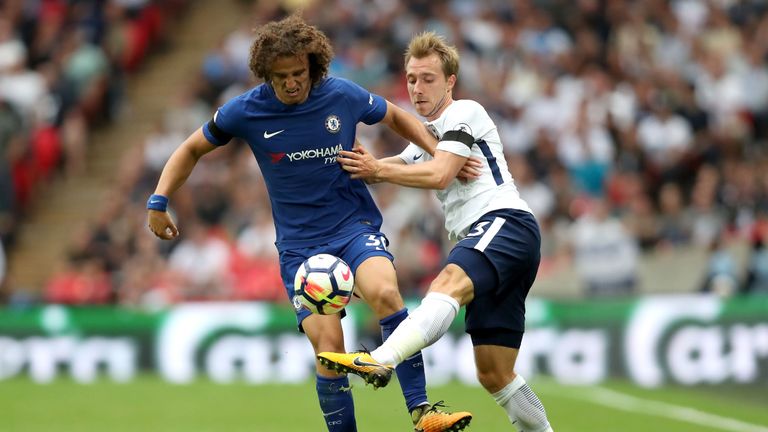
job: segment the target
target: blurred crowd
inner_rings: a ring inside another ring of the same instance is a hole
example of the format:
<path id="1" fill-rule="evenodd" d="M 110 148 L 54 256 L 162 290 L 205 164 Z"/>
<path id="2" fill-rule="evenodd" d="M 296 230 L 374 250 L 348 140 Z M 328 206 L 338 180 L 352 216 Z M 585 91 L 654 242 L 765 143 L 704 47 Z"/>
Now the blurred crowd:
<path id="1" fill-rule="evenodd" d="M 0 3 L 0 288 L 4 279 L 7 251 L 13 248 L 19 225 L 35 196 L 50 182 L 83 173 L 92 130 L 116 120 L 120 116 L 125 78 L 140 69 L 147 55 L 164 47 L 169 18 L 181 14 L 187 0 L 5 0 Z"/>
<path id="2" fill-rule="evenodd" d="M 643 255 L 690 247 L 709 251 L 710 260 L 700 269 L 700 290 L 724 293 L 768 291 L 768 151 L 768 3 L 758 0 L 537 1 L 307 0 L 252 2 L 250 16 L 204 56 L 198 78 L 183 85 L 154 130 L 132 149 L 96 223 L 76 234 L 67 261 L 43 289 L 44 300 L 67 303 L 110 303 L 154 307 L 187 300 L 285 300 L 279 275 L 269 201 L 257 165 L 246 144 L 235 141 L 203 158 L 184 187 L 170 199 L 182 235 L 174 242 L 157 241 L 146 228 L 145 203 L 167 158 L 184 138 L 209 119 L 220 104 L 256 84 L 247 67 L 253 26 L 286 16 L 296 5 L 304 6 L 304 18 L 330 35 L 336 54 L 330 73 L 349 78 L 409 110 L 410 105 L 403 76 L 403 51 L 411 36 L 425 29 L 436 30 L 459 48 L 461 61 L 456 98 L 481 101 L 497 124 L 516 186 L 535 212 L 543 231 L 541 278 L 565 266 L 573 266 L 586 295 L 631 295 L 637 291 L 638 265 Z M 52 133 L 59 144 L 64 171 L 77 168 L 84 126 L 99 120 L 86 102 L 97 93 L 102 108 L 119 92 L 120 76 L 133 68 L 126 51 L 111 52 L 111 35 L 137 14 L 103 12 L 100 23 L 77 6 L 68 6 L 77 25 L 46 50 L 49 28 L 38 24 L 47 18 L 44 8 L 19 11 L 20 20 L 0 20 L 0 52 L 20 52 L 21 64 L 7 65 L 8 55 L 0 54 L 0 80 L 17 74 L 35 75 L 40 87 L 34 95 L 59 96 L 58 110 L 7 93 L 1 80 L 0 148 L 4 153 L 0 175 L 18 164 L 20 146 L 37 173 L 56 165 L 54 160 L 36 158 L 38 147 L 49 148 Z M 406 297 L 423 293 L 448 250 L 440 207 L 432 192 L 381 184 L 371 187 L 384 215 L 384 232 L 389 236 L 402 291 Z M 358 127 L 359 140 L 378 156 L 396 155 L 406 144 L 383 127 Z M 746 242 L 752 247 L 744 269 L 728 250 L 729 243 Z M 57 95 L 55 83 L 72 75 L 78 84 L 76 95 Z M 25 179 L 10 171 L 16 201 L 24 200 Z M 142 4 L 138 12 L 165 2 L 108 1 L 103 4 Z M 17 130 L 14 121 L 26 124 L 24 136 L 6 132 Z M 70 58 L 85 49 L 84 67 Z M 98 76 L 101 92 L 91 88 Z"/>

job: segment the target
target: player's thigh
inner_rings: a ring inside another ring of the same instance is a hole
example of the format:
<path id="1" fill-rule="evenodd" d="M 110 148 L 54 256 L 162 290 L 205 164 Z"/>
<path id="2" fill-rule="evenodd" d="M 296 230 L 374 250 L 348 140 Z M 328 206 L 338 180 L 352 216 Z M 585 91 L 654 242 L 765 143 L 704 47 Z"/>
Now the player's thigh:
<path id="1" fill-rule="evenodd" d="M 514 369 L 519 350 L 514 348 L 504 346 L 492 345 L 478 345 L 474 347 L 474 353 L 478 379 L 481 383 L 489 392 L 494 393 L 502 389 L 515 378 L 515 374 Z"/>
<path id="2" fill-rule="evenodd" d="M 393 264 L 386 256 L 370 256 L 358 266 L 355 276 L 355 280 L 356 288 L 360 294 L 379 319 L 383 318 L 404 308 L 404 303 L 398 289 L 396 274 Z"/>
<path id="3" fill-rule="evenodd" d="M 519 348 L 524 329 L 525 301 L 537 273 L 540 259 L 540 236 L 537 223 L 531 214 L 523 211 L 508 209 L 502 209 L 484 215 L 472 226 L 468 235 L 458 243 L 449 256 L 448 262 L 454 262 L 461 266 L 474 282 L 474 299 L 466 306 L 466 330 L 472 337 L 474 345 L 496 345 Z"/>
<path id="4" fill-rule="evenodd" d="M 341 249 L 341 257 L 350 265 L 355 275 L 356 292 L 363 298 L 379 319 L 386 317 L 402 309 L 404 305 L 398 289 L 396 275 L 393 263 L 393 257 L 387 249 L 389 242 L 382 232 L 372 231 L 360 234 L 347 241 Z"/>
<path id="5" fill-rule="evenodd" d="M 474 294 L 474 285 L 473 281 L 461 266 L 454 263 L 448 263 L 433 281 L 430 285 L 429 292 L 438 292 L 453 297 L 462 306 L 472 301 Z"/>

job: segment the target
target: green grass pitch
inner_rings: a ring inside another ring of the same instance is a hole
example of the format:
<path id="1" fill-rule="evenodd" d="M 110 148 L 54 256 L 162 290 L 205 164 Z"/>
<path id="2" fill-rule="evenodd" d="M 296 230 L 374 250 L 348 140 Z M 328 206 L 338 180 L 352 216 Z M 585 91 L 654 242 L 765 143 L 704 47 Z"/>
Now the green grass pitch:
<path id="1" fill-rule="evenodd" d="M 144 376 L 128 384 L 117 384 L 102 381 L 91 385 L 76 384 L 63 379 L 47 385 L 36 385 L 25 379 L 0 380 L 0 432 L 164 431 L 249 431 L 264 432 L 325 431 L 316 399 L 313 384 L 252 386 L 243 384 L 219 385 L 204 381 L 186 385 L 170 385 L 152 376 Z M 728 388 L 690 389 L 675 387 L 656 390 L 639 389 L 623 382 L 612 382 L 599 388 L 562 386 L 544 378 L 531 381 L 532 386 L 543 400 L 556 432 L 636 432 L 659 431 L 682 432 L 768 432 L 768 392 L 763 388 Z M 396 383 L 387 388 L 374 391 L 355 377 L 353 381 L 359 432 L 408 431 L 412 428 Z M 432 400 L 444 399 L 451 409 L 472 411 L 475 417 L 468 431 L 514 431 L 504 413 L 481 388 L 452 384 L 428 389 Z"/>

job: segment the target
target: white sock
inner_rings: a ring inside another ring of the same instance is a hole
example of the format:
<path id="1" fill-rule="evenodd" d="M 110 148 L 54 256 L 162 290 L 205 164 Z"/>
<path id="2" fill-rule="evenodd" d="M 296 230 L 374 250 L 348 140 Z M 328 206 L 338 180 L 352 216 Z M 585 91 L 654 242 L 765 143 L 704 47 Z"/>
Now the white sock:
<path id="1" fill-rule="evenodd" d="M 536 395 L 526 383 L 524 379 L 521 375 L 517 375 L 515 379 L 500 391 L 492 394 L 497 403 L 506 411 L 508 416 L 512 422 L 517 427 L 520 432 L 552 432 L 552 429 L 548 421 L 544 407 Z"/>
<path id="2" fill-rule="evenodd" d="M 417 308 L 413 310 L 405 320 L 399 324 L 395 330 L 380 347 L 371 352 L 372 357 L 381 363 L 394 366 L 435 342 L 446 332 L 459 311 L 460 307 L 457 301 L 449 296 L 441 293 L 429 292 Z"/>

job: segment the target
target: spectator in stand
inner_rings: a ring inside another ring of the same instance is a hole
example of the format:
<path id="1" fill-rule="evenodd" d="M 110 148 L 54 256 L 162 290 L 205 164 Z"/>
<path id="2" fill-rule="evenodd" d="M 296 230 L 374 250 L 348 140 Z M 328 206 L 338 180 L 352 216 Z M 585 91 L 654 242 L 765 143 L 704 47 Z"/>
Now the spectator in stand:
<path id="1" fill-rule="evenodd" d="M 700 291 L 705 292 L 713 293 L 721 297 L 729 297 L 736 294 L 740 288 L 739 277 L 736 261 L 731 251 L 729 251 L 721 235 L 713 239 L 708 249 L 709 254 L 704 282 Z"/>
<path id="2" fill-rule="evenodd" d="M 3 244 L 3 242 L 0 238 L 0 291 L 3 291 L 4 283 L 6 278 L 6 274 L 7 268 L 5 250 Z"/>
<path id="3" fill-rule="evenodd" d="M 156 119 L 153 131 L 149 133 L 145 139 L 143 147 L 144 151 L 144 165 L 146 169 L 158 175 L 161 171 L 165 163 L 183 138 L 188 135 L 189 131 L 177 130 L 170 128 L 166 117 L 161 117 Z"/>
<path id="4" fill-rule="evenodd" d="M 105 270 L 103 261 L 97 256 L 71 256 L 68 261 L 64 270 L 59 272 L 50 280 L 45 288 L 44 297 L 45 302 L 77 305 L 90 304 L 105 304 L 111 302 L 112 288 L 109 275 Z"/>
<path id="5" fill-rule="evenodd" d="M 213 231 L 200 223 L 193 223 L 189 221 L 186 225 L 186 235 L 172 251 L 168 260 L 169 270 L 177 273 L 181 278 L 181 288 L 184 292 L 183 298 L 193 300 L 225 299 L 230 297 L 232 278 L 229 272 L 231 255 L 231 250 L 227 242 L 215 235 Z"/>
<path id="6" fill-rule="evenodd" d="M 275 239 L 275 230 L 269 210 L 264 208 L 256 208 L 252 213 L 252 221 L 237 235 L 236 244 L 232 257 L 232 263 L 234 299 L 281 301 L 284 295 L 284 290 L 280 275 L 277 252 L 274 246 Z"/>
<path id="7" fill-rule="evenodd" d="M 691 202 L 689 212 L 691 216 L 691 239 L 694 245 L 711 249 L 713 244 L 718 247 L 719 239 L 726 230 L 726 221 L 724 213 L 718 204 L 717 199 L 721 177 L 718 171 L 713 166 L 705 165 L 698 170 L 696 181 L 691 192 Z"/>
<path id="8" fill-rule="evenodd" d="M 693 136 L 691 126 L 684 117 L 674 113 L 669 96 L 660 93 L 652 97 L 649 114 L 638 123 L 637 132 L 637 137 L 649 164 L 652 176 L 661 181 L 669 180 L 678 181 L 683 178 L 684 173 L 680 172 L 686 168 L 686 158 L 693 144 Z"/>
<path id="9" fill-rule="evenodd" d="M 0 238 L 9 244 L 12 240 L 17 218 L 17 190 L 14 181 L 12 157 L 17 153 L 20 146 L 20 132 L 22 119 L 10 104 L 0 98 Z"/>
<path id="10" fill-rule="evenodd" d="M 751 114 L 751 118 L 754 128 L 754 136 L 756 140 L 764 140 L 768 139 L 768 69 L 765 64 L 766 48 L 762 46 L 756 41 L 746 41 L 750 44 L 745 48 L 746 54 L 744 69 L 741 72 L 740 84 L 742 87 L 742 92 L 745 96 L 745 105 L 747 112 Z"/>
<path id="11" fill-rule="evenodd" d="M 746 271 L 746 276 L 742 290 L 745 294 L 768 294 L 768 246 L 765 239 L 768 232 L 768 220 L 764 211 L 758 215 L 757 222 L 754 227 Z"/>
<path id="12" fill-rule="evenodd" d="M 604 297 L 627 296 L 635 293 L 639 260 L 638 248 L 635 240 L 619 219 L 610 214 L 610 208 L 607 201 L 596 199 L 588 203 L 582 214 L 572 227 L 570 238 L 572 254 L 576 270 L 583 282 L 588 297 Z"/>
<path id="13" fill-rule="evenodd" d="M 660 241 L 662 246 L 679 246 L 688 245 L 691 239 L 691 218 L 686 206 L 681 188 L 678 184 L 669 182 L 663 185 L 660 190 L 659 199 L 660 206 L 659 225 L 660 223 L 659 231 Z"/>
<path id="14" fill-rule="evenodd" d="M 696 90 L 695 94 L 698 105 L 710 113 L 714 128 L 721 131 L 734 121 L 741 122 L 740 116 L 745 106 L 745 98 L 743 88 L 738 74 L 728 66 L 726 57 L 721 53 L 704 52 L 701 56 L 699 67 L 694 80 Z"/>
<path id="15" fill-rule="evenodd" d="M 629 198 L 623 220 L 632 236 L 636 239 L 641 250 L 645 252 L 653 250 L 657 244 L 659 233 L 659 222 L 652 199 L 648 194 L 643 191 Z"/>
<path id="16" fill-rule="evenodd" d="M 181 276 L 174 272 L 168 270 L 167 260 L 163 254 L 156 239 L 143 228 L 143 211 L 142 214 L 142 225 L 136 228 L 135 236 L 136 240 L 136 253 L 126 260 L 122 267 L 117 290 L 120 305 L 131 307 L 139 307 L 152 310 L 166 308 L 184 299 L 182 290 L 183 280 Z"/>
<path id="17" fill-rule="evenodd" d="M 506 159 L 509 170 L 513 175 L 515 180 L 515 184 L 522 199 L 527 202 L 533 213 L 539 221 L 546 220 L 553 216 L 555 209 L 555 196 L 552 190 L 545 184 L 536 178 L 528 162 L 525 157 L 517 155 L 508 155 Z"/>
<path id="18" fill-rule="evenodd" d="M 273 259 L 277 258 L 277 252 L 274 247 L 275 235 L 275 230 L 268 209 L 260 208 L 253 211 L 253 217 L 251 222 L 241 231 L 236 240 L 237 251 L 248 258 L 261 259 Z"/>
<path id="19" fill-rule="evenodd" d="M 15 33 L 15 29 L 11 20 L 4 16 L 0 16 L 0 74 L 4 74 L 8 73 L 19 66 L 24 64 L 27 53 L 27 49 L 23 42 Z"/>
<path id="20" fill-rule="evenodd" d="M 604 196 L 606 179 L 609 173 L 614 156 L 614 144 L 608 132 L 602 125 L 593 123 L 588 116 L 588 103 L 584 100 L 579 106 L 577 114 L 566 128 L 562 132 L 557 143 L 558 154 L 562 164 L 569 169 L 571 179 L 581 191 L 591 196 L 600 197 Z"/>

